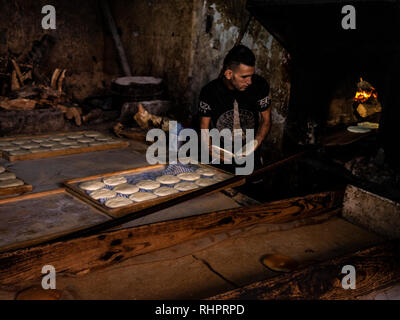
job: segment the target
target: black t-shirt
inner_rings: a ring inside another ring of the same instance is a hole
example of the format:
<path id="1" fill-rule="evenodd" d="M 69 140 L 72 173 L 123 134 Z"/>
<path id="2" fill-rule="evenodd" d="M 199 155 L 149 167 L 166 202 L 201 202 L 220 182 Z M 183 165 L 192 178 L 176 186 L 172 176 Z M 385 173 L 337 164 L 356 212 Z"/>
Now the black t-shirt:
<path id="1" fill-rule="evenodd" d="M 240 125 L 243 130 L 250 129 L 258 130 L 259 120 L 259 113 L 268 109 L 270 105 L 270 99 L 269 94 L 270 88 L 267 81 L 262 77 L 257 75 L 253 75 L 252 79 L 252 83 L 245 91 L 231 90 L 224 85 L 223 78 L 215 79 L 203 87 L 200 94 L 199 113 L 200 117 L 211 117 L 211 127 L 216 128 L 220 131 L 226 128 L 232 130 L 234 117 L 234 101 L 236 100 L 238 104 L 240 120 Z"/>

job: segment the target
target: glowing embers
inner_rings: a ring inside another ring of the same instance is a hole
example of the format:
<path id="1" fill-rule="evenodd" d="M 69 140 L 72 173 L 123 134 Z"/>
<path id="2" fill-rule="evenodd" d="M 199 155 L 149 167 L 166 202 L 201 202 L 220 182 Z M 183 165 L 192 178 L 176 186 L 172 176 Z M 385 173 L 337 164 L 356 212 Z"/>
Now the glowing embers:
<path id="1" fill-rule="evenodd" d="M 358 89 L 353 100 L 356 104 L 356 111 L 360 117 L 365 118 L 374 114 L 382 111 L 382 107 L 378 99 L 378 95 L 375 88 L 368 82 L 360 78 L 360 82 L 356 85 Z"/>

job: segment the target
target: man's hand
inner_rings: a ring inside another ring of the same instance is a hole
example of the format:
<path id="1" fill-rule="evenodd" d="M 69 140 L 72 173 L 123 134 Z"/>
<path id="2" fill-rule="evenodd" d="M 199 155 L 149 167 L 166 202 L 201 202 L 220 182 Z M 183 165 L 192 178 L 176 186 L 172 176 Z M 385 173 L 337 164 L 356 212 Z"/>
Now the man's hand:
<path id="1" fill-rule="evenodd" d="M 257 133 L 255 139 L 258 143 L 256 149 L 259 148 L 262 142 L 269 132 L 271 127 L 271 107 L 266 110 L 267 111 L 261 112 L 261 116 L 260 125 Z"/>

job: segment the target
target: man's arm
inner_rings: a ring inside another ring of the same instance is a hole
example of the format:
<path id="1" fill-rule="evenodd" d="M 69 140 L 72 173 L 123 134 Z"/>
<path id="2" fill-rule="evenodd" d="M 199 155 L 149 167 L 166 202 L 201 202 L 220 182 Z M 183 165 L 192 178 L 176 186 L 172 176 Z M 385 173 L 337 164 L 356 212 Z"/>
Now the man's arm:
<path id="1" fill-rule="evenodd" d="M 271 127 L 271 107 L 266 110 L 262 112 L 261 111 L 261 116 L 259 128 L 255 138 L 257 140 L 258 144 L 257 149 L 261 144 L 262 142 L 269 132 Z"/>

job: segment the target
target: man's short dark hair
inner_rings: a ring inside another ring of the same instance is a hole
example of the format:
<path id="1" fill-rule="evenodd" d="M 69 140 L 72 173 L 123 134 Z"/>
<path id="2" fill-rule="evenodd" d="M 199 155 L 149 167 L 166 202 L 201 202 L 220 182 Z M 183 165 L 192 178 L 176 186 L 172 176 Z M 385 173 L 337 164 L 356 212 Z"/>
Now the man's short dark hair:
<path id="1" fill-rule="evenodd" d="M 253 52 L 247 47 L 243 45 L 237 45 L 230 50 L 224 60 L 223 69 L 224 72 L 227 69 L 232 69 L 242 64 L 249 66 L 255 66 L 255 56 Z"/>

